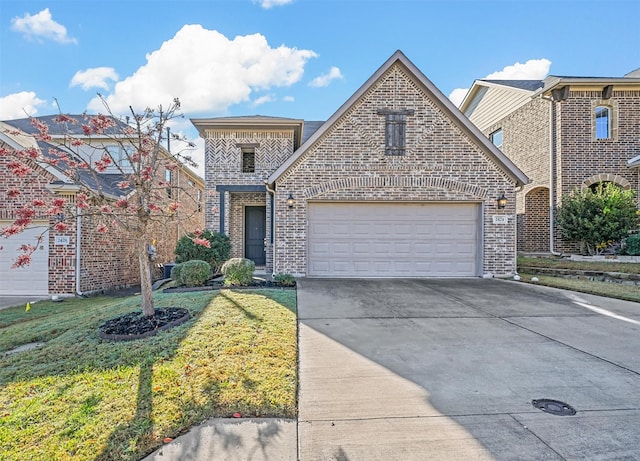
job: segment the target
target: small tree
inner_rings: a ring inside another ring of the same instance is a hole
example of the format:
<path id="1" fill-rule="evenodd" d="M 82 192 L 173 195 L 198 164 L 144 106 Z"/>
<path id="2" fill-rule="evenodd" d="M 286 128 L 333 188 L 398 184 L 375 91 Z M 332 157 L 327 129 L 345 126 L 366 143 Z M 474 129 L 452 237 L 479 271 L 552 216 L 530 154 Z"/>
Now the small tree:
<path id="1" fill-rule="evenodd" d="M 597 254 L 613 243 L 627 237 L 629 233 L 638 226 L 639 220 L 635 191 L 622 189 L 614 184 L 608 184 L 599 183 L 594 190 L 584 189 L 563 197 L 562 202 L 556 213 L 556 221 L 562 238 L 571 242 L 579 242 L 590 255 Z"/>
<path id="2" fill-rule="evenodd" d="M 214 232 L 216 231 L 205 230 L 199 236 L 200 238 L 208 241 L 210 245 L 204 246 L 193 241 L 197 236 L 194 234 L 188 234 L 182 237 L 178 242 L 174 251 L 177 263 L 182 263 L 191 260 L 202 260 L 209 263 L 214 275 L 218 273 L 222 265 L 229 257 L 231 246 L 229 237 L 225 234 Z"/>
<path id="3" fill-rule="evenodd" d="M 130 236 L 135 243 L 141 283 L 142 313 L 149 317 L 155 314 L 151 284 L 149 244 L 153 241 L 149 233 L 154 225 L 163 226 L 170 220 L 176 219 L 182 209 L 175 193 L 168 193 L 179 186 L 164 183 L 163 169 L 175 171 L 182 162 L 193 164 L 190 158 L 179 153 L 172 154 L 160 147 L 168 122 L 179 115 L 180 102 L 176 98 L 167 108 L 146 109 L 140 114 L 131 109 L 131 115 L 123 118 L 115 117 L 104 100 L 107 115 L 85 116 L 80 120 L 61 114 L 55 120 L 62 135 L 55 139 L 49 132 L 49 126 L 34 117 L 30 120 L 36 131 L 35 139 L 49 148 L 30 147 L 22 150 L 13 150 L 0 146 L 0 156 L 8 157 L 6 164 L 10 174 L 22 179 L 38 167 L 53 168 L 65 175 L 65 191 L 73 191 L 76 200 L 69 200 L 53 195 L 18 205 L 15 213 L 17 217 L 12 224 L 0 230 L 0 236 L 8 237 L 24 231 L 38 214 L 57 218 L 47 230 L 66 231 L 78 217 L 91 217 L 98 221 L 96 231 L 106 233 L 115 228 Z M 38 245 L 23 245 L 23 252 L 14 262 L 14 268 L 28 265 Z M 106 184 L 104 174 L 108 169 L 117 171 L 117 184 Z M 14 188 L 7 191 L 8 198 L 20 201 L 20 189 Z M 209 242 L 196 233 L 192 241 L 208 247 Z M 196 197 L 189 197 L 196 203 Z"/>

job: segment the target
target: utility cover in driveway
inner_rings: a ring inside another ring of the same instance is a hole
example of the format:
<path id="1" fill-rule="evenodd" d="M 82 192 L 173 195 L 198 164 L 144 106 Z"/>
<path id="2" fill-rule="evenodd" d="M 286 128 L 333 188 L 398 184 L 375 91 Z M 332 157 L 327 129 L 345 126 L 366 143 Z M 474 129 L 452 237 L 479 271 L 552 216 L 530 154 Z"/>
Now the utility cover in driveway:
<path id="1" fill-rule="evenodd" d="M 309 203 L 308 258 L 308 276 L 317 277 L 462 277 L 479 275 L 479 262 L 480 204 L 467 202 L 453 203 L 334 203 Z"/>

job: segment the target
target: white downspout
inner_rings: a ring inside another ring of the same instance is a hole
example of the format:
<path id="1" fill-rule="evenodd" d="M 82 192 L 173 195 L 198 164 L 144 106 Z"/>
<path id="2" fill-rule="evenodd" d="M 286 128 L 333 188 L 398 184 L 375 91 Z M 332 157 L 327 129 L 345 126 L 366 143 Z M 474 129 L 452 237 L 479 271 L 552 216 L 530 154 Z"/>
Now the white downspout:
<path id="1" fill-rule="evenodd" d="M 274 217 L 276 205 L 275 200 L 275 189 L 272 189 L 267 181 L 265 179 L 265 186 L 267 191 L 273 198 L 273 205 L 271 208 L 271 222 L 274 224 L 271 226 L 272 252 L 272 276 L 276 274 L 276 254 L 275 247 L 276 249 L 275 228 L 275 215 Z"/>
<path id="2" fill-rule="evenodd" d="M 76 225 L 76 291 L 75 289 L 77 295 L 82 297 L 84 294 L 81 290 L 81 240 L 82 232 L 81 217 L 81 213 L 80 208 L 77 208 Z"/>
<path id="3" fill-rule="evenodd" d="M 554 249 L 554 227 L 555 215 L 554 211 L 555 203 L 555 180 L 554 176 L 555 150 L 555 137 L 554 135 L 556 126 L 554 109 L 555 105 L 555 101 L 551 98 L 542 97 L 550 101 L 549 112 L 549 158 L 550 162 L 549 169 L 549 200 L 550 221 L 549 225 L 550 237 L 549 246 L 551 255 L 559 256 L 563 253 L 556 252 Z"/>

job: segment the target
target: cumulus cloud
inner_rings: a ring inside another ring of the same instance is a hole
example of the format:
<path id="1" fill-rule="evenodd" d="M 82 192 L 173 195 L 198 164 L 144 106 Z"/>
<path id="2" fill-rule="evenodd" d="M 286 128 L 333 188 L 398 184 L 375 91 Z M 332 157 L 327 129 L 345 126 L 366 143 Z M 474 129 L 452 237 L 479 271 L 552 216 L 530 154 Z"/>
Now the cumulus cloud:
<path id="1" fill-rule="evenodd" d="M 338 79 L 342 79 L 344 78 L 339 68 L 334 66 L 330 70 L 328 73 L 321 75 L 312 80 L 309 84 L 309 86 L 314 87 L 325 87 L 329 85 L 333 80 Z"/>
<path id="2" fill-rule="evenodd" d="M 17 93 L 11 94 L 0 98 L 0 120 L 8 120 L 28 117 L 36 115 L 38 112 L 38 108 L 47 102 L 37 97 L 35 92 L 27 92 L 25 91 Z"/>
<path id="3" fill-rule="evenodd" d="M 64 44 L 71 43 L 77 44 L 77 39 L 68 36 L 66 28 L 62 25 L 53 20 L 52 16 L 49 9 L 45 9 L 34 15 L 27 13 L 22 17 L 14 17 L 11 21 L 11 30 L 21 33 L 28 38 L 39 41 L 48 40 L 52 40 L 56 42 Z"/>
<path id="4" fill-rule="evenodd" d="M 259 4 L 262 8 L 267 9 L 269 9 L 275 6 L 280 6 L 288 4 L 293 2 L 293 0 L 253 0 L 253 3 Z"/>
<path id="5" fill-rule="evenodd" d="M 92 88 L 101 88 L 107 90 L 109 89 L 109 85 L 108 81 L 117 81 L 119 77 L 115 70 L 109 67 L 101 67 L 97 68 L 92 68 L 82 71 L 78 71 L 73 77 L 70 83 L 70 87 L 81 86 L 83 90 L 88 90 Z"/>
<path id="6" fill-rule="evenodd" d="M 548 74 L 551 64 L 547 58 L 529 60 L 524 63 L 518 62 L 512 65 L 504 67 L 502 70 L 494 72 L 484 77 L 484 79 L 505 80 L 540 80 L 545 78 Z M 469 90 L 469 88 L 457 88 L 452 91 L 449 98 L 455 105 L 459 107 Z"/>
<path id="7" fill-rule="evenodd" d="M 263 104 L 274 101 L 274 99 L 273 95 L 265 95 L 260 97 L 259 97 L 253 101 L 252 106 L 256 107 Z"/>
<path id="8" fill-rule="evenodd" d="M 175 36 L 162 44 L 160 48 L 146 56 L 147 62 L 132 75 L 116 83 L 112 93 L 105 96 L 109 107 L 116 113 L 125 113 L 130 104 L 137 110 L 169 103 L 176 97 L 180 99 L 184 112 L 196 113 L 205 111 L 210 114 L 224 112 L 231 105 L 250 100 L 253 91 L 262 91 L 277 87 L 288 87 L 298 82 L 302 78 L 306 61 L 317 56 L 315 52 L 282 46 L 273 49 L 262 34 L 238 36 L 231 40 L 215 30 L 208 30 L 199 25 L 185 25 Z M 94 111 L 105 111 L 101 101 L 95 97 L 90 103 L 88 109 Z"/>

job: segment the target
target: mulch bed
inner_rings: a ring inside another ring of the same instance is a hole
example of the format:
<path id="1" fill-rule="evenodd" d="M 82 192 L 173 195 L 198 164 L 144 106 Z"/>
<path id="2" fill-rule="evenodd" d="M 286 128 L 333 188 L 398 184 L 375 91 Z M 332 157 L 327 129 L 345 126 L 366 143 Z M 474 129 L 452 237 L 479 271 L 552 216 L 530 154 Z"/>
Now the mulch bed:
<path id="1" fill-rule="evenodd" d="M 159 331 L 165 330 L 178 325 L 187 321 L 190 317 L 189 311 L 185 308 L 171 307 L 165 308 L 156 308 L 154 317 L 146 317 L 140 312 L 133 312 L 108 320 L 99 326 L 99 334 L 101 338 L 109 340 L 120 341 L 125 341 L 144 338 L 155 335 Z"/>

